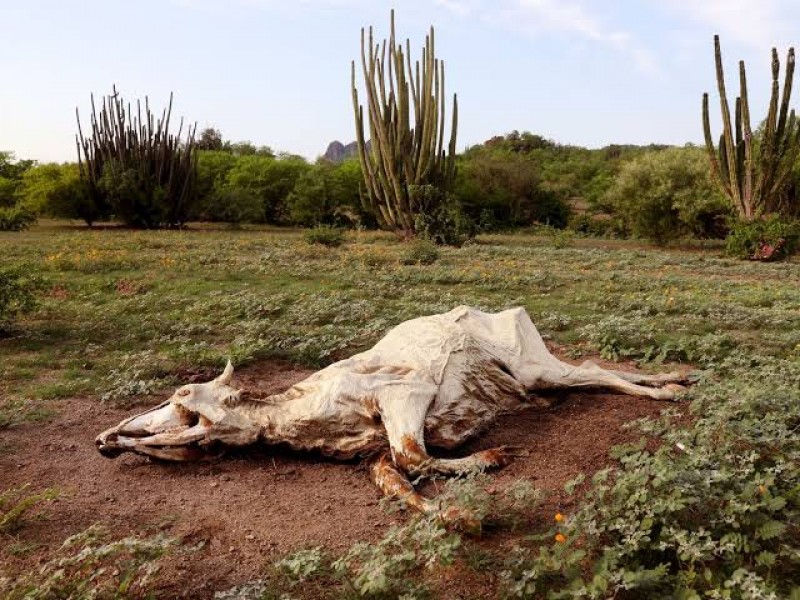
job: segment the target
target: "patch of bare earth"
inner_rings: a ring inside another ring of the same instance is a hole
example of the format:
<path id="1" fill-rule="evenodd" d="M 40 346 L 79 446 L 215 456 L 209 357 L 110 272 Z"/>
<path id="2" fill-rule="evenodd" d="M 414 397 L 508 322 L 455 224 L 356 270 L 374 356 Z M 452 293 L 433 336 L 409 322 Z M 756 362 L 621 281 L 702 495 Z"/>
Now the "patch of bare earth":
<path id="1" fill-rule="evenodd" d="M 9 575 L 35 569 L 69 536 L 97 522 L 118 536 L 152 534 L 160 531 L 179 538 L 189 547 L 203 542 L 199 551 L 170 554 L 156 582 L 159 597 L 211 597 L 214 592 L 259 577 L 267 563 L 297 548 L 319 545 L 341 552 L 357 540 L 377 540 L 392 523 L 402 522 L 403 514 L 386 515 L 379 506 L 380 495 L 369 479 L 367 461 L 343 463 L 281 450 L 255 448 L 201 463 L 167 464 L 128 454 L 109 461 L 95 450 L 94 437 L 138 409 L 121 410 L 102 405 L 96 399 L 80 398 L 59 403 L 57 417 L 45 423 L 25 424 L 2 433 L 4 451 L 0 457 L 0 489 L 31 483 L 34 490 L 57 486 L 65 495 L 45 508 L 43 518 L 29 521 L 16 535 L 21 545 L 37 544 L 37 549 L 19 556 L 8 551 L 10 543 L 0 543 L 0 561 Z M 664 403 L 605 393 L 564 393 L 555 405 L 501 418 L 490 430 L 464 447 L 461 454 L 506 444 L 530 448 L 530 453 L 494 475 L 499 488 L 518 478 L 528 478 L 550 494 L 546 503 L 531 516 L 535 519 L 550 519 L 556 510 L 569 511 L 562 485 L 582 471 L 588 475 L 609 464 L 608 449 L 635 436 L 620 427 L 633 419 L 656 414 L 665 407 Z M 272 393 L 283 390 L 311 372 L 281 362 L 266 362 L 240 370 L 236 376 L 240 384 Z M 458 598 L 465 582 L 448 584 L 450 569 L 443 569 L 438 583 Z M 499 538 L 490 544 L 504 544 Z"/>

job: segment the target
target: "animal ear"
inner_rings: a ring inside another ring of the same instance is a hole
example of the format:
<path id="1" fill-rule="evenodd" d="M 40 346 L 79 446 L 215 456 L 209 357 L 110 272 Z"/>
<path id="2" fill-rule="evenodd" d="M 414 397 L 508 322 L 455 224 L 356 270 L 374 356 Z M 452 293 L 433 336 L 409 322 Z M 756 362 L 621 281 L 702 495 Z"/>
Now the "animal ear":
<path id="1" fill-rule="evenodd" d="M 225 385 L 229 385 L 231 382 L 234 368 L 230 360 L 228 360 L 227 364 L 222 374 L 213 381 L 218 384 Z"/>

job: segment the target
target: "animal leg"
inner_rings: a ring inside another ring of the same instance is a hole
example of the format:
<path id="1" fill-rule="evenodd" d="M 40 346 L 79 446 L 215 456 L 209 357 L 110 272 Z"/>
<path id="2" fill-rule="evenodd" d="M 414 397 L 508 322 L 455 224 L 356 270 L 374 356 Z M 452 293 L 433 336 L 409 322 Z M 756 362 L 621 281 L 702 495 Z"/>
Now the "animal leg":
<path id="1" fill-rule="evenodd" d="M 592 361 L 584 361 L 579 368 L 590 370 L 598 370 L 610 373 L 635 384 L 653 386 L 662 386 L 666 384 L 673 383 L 679 384 L 687 381 L 687 376 L 677 371 L 663 374 L 652 375 L 635 373 L 608 369 L 604 369 Z"/>
<path id="2" fill-rule="evenodd" d="M 448 527 L 472 534 L 479 534 L 481 530 L 481 523 L 470 511 L 457 507 L 450 507 L 442 509 L 438 503 L 423 496 L 417 492 L 407 478 L 387 456 L 384 455 L 372 465 L 371 472 L 373 481 L 385 496 L 402 501 L 408 506 L 415 509 L 424 514 L 435 514 Z"/>
<path id="3" fill-rule="evenodd" d="M 401 470 L 413 476 L 437 473 L 448 475 L 457 475 L 503 467 L 522 452 L 518 449 L 503 447 L 478 452 L 466 457 L 455 459 L 442 459 L 431 457 L 426 451 L 424 441 L 424 429 L 426 415 L 436 391 L 412 385 L 411 386 L 395 387 L 384 391 L 379 400 L 380 413 L 387 433 L 393 461 Z"/>
<path id="4" fill-rule="evenodd" d="M 596 366 L 590 368 L 576 367 L 562 362 L 563 367 L 559 368 L 536 367 L 524 383 L 531 390 L 543 388 L 599 387 L 612 389 L 629 395 L 652 398 L 658 400 L 674 400 L 676 392 L 684 390 L 683 386 L 675 384 L 668 384 L 660 388 L 654 388 L 634 383 L 611 371 L 605 370 Z"/>
<path id="5" fill-rule="evenodd" d="M 593 364 L 577 367 L 561 361 L 550 353 L 543 340 L 525 311 L 520 308 L 514 312 L 515 321 L 514 339 L 508 341 L 513 349 L 514 358 L 508 364 L 514 377 L 529 390 L 577 387 L 607 387 L 631 395 L 663 400 L 674 400 L 675 392 L 683 389 L 673 384 L 674 379 L 673 374 L 665 375 L 663 381 L 642 379 L 649 376 L 636 376 L 602 369 Z M 650 383 L 656 385 L 668 384 L 664 387 L 656 389 L 639 384 Z"/>
<path id="6" fill-rule="evenodd" d="M 464 457 L 452 459 L 430 458 L 418 467 L 418 472 L 427 473 L 433 472 L 445 475 L 462 475 L 505 467 L 512 462 L 515 457 L 525 456 L 529 453 L 523 448 L 508 446 L 501 446 L 473 453 Z"/>

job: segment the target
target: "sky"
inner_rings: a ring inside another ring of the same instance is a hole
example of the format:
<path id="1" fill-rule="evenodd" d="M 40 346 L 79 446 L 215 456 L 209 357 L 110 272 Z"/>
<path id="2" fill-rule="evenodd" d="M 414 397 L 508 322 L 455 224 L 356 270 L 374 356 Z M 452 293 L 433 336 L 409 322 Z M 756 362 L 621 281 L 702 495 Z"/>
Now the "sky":
<path id="1" fill-rule="evenodd" d="M 704 90 L 712 94 L 712 124 L 719 129 L 712 35 L 720 33 L 730 96 L 737 95 L 737 60 L 747 63 L 751 110 L 755 121 L 766 114 L 770 81 L 770 49 L 777 46 L 783 67 L 789 45 L 800 41 L 800 0 L 393 0 L 0 0 L 0 149 L 43 162 L 75 160 L 76 106 L 86 122 L 92 93 L 103 96 L 114 84 L 127 101 L 149 96 L 152 107 L 164 107 L 171 90 L 175 94 L 173 117 L 220 129 L 225 139 L 250 141 L 314 160 L 333 139 L 346 143 L 355 139 L 350 87 L 350 62 L 360 56 L 360 27 L 372 25 L 379 40 L 388 34 L 390 8 L 396 8 L 398 37 L 410 38 L 416 59 L 429 26 L 436 26 L 436 54 L 445 61 L 448 94 L 459 93 L 458 150 L 512 130 L 529 131 L 563 143 L 597 147 L 613 143 L 701 143 L 701 100 Z"/>

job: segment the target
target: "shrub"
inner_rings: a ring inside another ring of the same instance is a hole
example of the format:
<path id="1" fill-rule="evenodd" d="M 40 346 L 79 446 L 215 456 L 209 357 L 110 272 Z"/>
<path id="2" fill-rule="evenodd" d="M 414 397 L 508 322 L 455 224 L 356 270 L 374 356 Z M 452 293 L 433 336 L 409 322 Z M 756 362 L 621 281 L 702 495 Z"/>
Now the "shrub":
<path id="1" fill-rule="evenodd" d="M 175 545 L 175 540 L 159 534 L 146 539 L 131 537 L 110 541 L 107 533 L 100 527 L 96 525 L 65 540 L 52 560 L 14 580 L 0 579 L 0 595 L 9 600 L 47 600 L 55 598 L 89 599 L 94 598 L 139 598 L 152 597 L 148 592 L 148 584 L 159 569 L 159 559 Z"/>
<path id="2" fill-rule="evenodd" d="M 18 205 L 11 207 L 0 207 L 0 231 L 21 231 L 29 228 L 36 220 L 35 214 L 23 206 Z"/>
<path id="3" fill-rule="evenodd" d="M 596 237 L 606 237 L 610 238 L 625 237 L 625 227 L 619 218 L 611 217 L 607 215 L 593 215 L 585 213 L 573 215 L 569 220 L 568 228 L 576 233 L 587 236 Z"/>
<path id="4" fill-rule="evenodd" d="M 476 151 L 463 158 L 457 176 L 454 194 L 456 201 L 472 219 L 480 222 L 484 231 L 486 224 L 493 228 L 528 225 L 533 222 L 546 223 L 556 227 L 565 227 L 570 211 L 562 196 L 543 187 L 537 166 L 534 162 L 522 156 Z"/>
<path id="5" fill-rule="evenodd" d="M 34 290 L 36 285 L 33 279 L 14 269 L 0 268 L 0 332 L 8 329 L 16 316 L 31 311 L 35 305 Z"/>
<path id="6" fill-rule="evenodd" d="M 726 249 L 727 253 L 738 258 L 761 261 L 770 261 L 781 260 L 792 254 L 796 249 L 800 240 L 800 222 L 792 220 L 785 220 L 775 215 L 769 218 L 750 221 L 741 221 L 734 223 L 726 240 Z"/>
<path id="7" fill-rule="evenodd" d="M 439 257 L 439 251 L 435 244 L 427 240 L 417 240 L 410 242 L 401 259 L 401 263 L 405 265 L 431 265 L 437 261 Z"/>
<path id="8" fill-rule="evenodd" d="M 535 230 L 538 234 L 546 236 L 551 240 L 552 244 L 555 249 L 561 249 L 569 247 L 572 243 L 575 233 L 571 230 L 559 229 L 549 225 L 540 225 Z"/>
<path id="9" fill-rule="evenodd" d="M 226 186 L 230 188 L 238 188 L 246 190 L 254 194 L 262 203 L 262 219 L 269 223 L 279 224 L 288 222 L 286 199 L 295 187 L 300 176 L 309 170 L 310 166 L 302 159 L 292 157 L 284 159 L 276 159 L 268 156 L 249 155 L 239 157 L 234 167 L 228 172 Z"/>
<path id="10" fill-rule="evenodd" d="M 226 185 L 229 172 L 237 165 L 237 157 L 226 151 L 216 151 L 204 150 L 197 152 L 197 176 L 196 189 L 197 203 L 193 217 L 202 220 L 214 220 L 216 204 L 219 199 L 219 194 Z"/>
<path id="11" fill-rule="evenodd" d="M 448 196 L 446 201 L 432 201 L 431 197 L 440 196 L 441 192 L 433 186 L 427 185 L 423 186 L 410 186 L 410 197 L 419 206 L 428 206 L 435 207 L 428 211 L 422 210 L 416 214 L 414 226 L 415 234 L 421 238 L 440 245 L 460 246 L 475 236 L 477 232 L 477 227 L 474 221 L 463 211 L 461 206 L 454 197 Z"/>
<path id="12" fill-rule="evenodd" d="M 44 502 L 54 500 L 59 494 L 57 490 L 49 488 L 35 494 L 28 494 L 29 484 L 18 488 L 13 488 L 0 492 L 0 534 L 10 533 L 20 528 L 24 519 L 35 507 Z"/>
<path id="13" fill-rule="evenodd" d="M 85 183 L 80 177 L 79 166 L 74 163 L 57 164 L 49 163 L 33 167 L 24 173 L 17 195 L 22 205 L 38 214 L 45 214 L 54 217 L 83 220 L 90 226 L 97 221 L 110 216 L 109 206 L 101 206 L 96 204 Z"/>
<path id="14" fill-rule="evenodd" d="M 328 247 L 337 247 L 343 244 L 344 240 L 344 231 L 338 228 L 322 225 L 311 229 L 304 231 L 304 238 L 308 244 L 319 244 Z"/>
<path id="15" fill-rule="evenodd" d="M 12 180 L 6 177 L 0 176 L 0 208 L 13 206 L 17 200 L 15 196 L 18 186 L 18 181 Z"/>
<path id="16" fill-rule="evenodd" d="M 325 224 L 332 225 L 334 210 L 333 202 L 330 194 L 327 170 L 331 167 L 325 166 L 313 166 L 299 177 L 293 189 L 286 198 L 286 205 L 289 219 L 293 223 L 308 227 L 312 227 Z"/>
<path id="17" fill-rule="evenodd" d="M 127 168 L 120 162 L 112 160 L 104 164 L 102 177 L 98 180 L 98 188 L 101 192 L 104 199 L 108 202 L 115 217 L 131 227 L 144 228 L 156 228 L 168 220 L 168 204 L 165 200 L 166 190 L 154 180 L 143 176 L 137 169 Z"/>
<path id="18" fill-rule="evenodd" d="M 263 218 L 263 205 L 261 200 L 251 191 L 242 188 L 224 187 L 208 198 L 203 213 L 204 219 L 216 222 L 228 223 L 235 226 L 244 223 L 260 222 Z"/>
<path id="19" fill-rule="evenodd" d="M 703 237 L 719 237 L 729 208 L 711 179 L 705 154 L 699 148 L 687 147 L 649 152 L 634 159 L 623 166 L 611 189 L 604 196 L 602 202 L 619 215 L 634 235 L 661 243 L 687 235 Z"/>
<path id="20" fill-rule="evenodd" d="M 733 599 L 796 598 L 800 581 L 798 565 L 800 502 L 800 452 L 796 432 L 800 411 L 796 398 L 800 389 L 800 371 L 794 362 L 759 358 L 744 352 L 721 365 L 719 381 L 709 377 L 688 392 L 694 418 L 687 428 L 679 426 L 676 411 L 665 411 L 659 419 L 639 422 L 638 427 L 644 436 L 656 436 L 659 443 L 648 443 L 647 437 L 611 451 L 620 464 L 618 469 L 605 468 L 594 475 L 576 512 L 558 521 L 550 532 L 530 538 L 536 544 L 509 556 L 503 574 L 507 598 L 729 598 Z M 567 493 L 572 494 L 580 478 L 567 486 Z"/>
<path id="21" fill-rule="evenodd" d="M 292 223 L 310 227 L 323 224 L 359 228 L 376 225 L 374 215 L 361 204 L 360 188 L 363 184 L 360 167 L 357 161 L 350 160 L 337 165 L 324 163 L 313 165 L 297 179 L 295 186 L 285 200 L 289 219 Z"/>
<path id="22" fill-rule="evenodd" d="M 125 101 L 114 88 L 112 94 L 102 99 L 99 115 L 93 101 L 90 123 L 89 137 L 85 137 L 78 117 L 78 145 L 81 163 L 81 175 L 95 206 L 109 206 L 115 217 L 132 227 L 149 228 L 182 226 L 189 219 L 196 196 L 193 189 L 196 179 L 195 160 L 194 127 L 189 127 L 184 140 L 169 132 L 172 98 L 160 118 L 152 113 L 146 100 L 143 107 L 137 102 L 135 107 Z"/>

